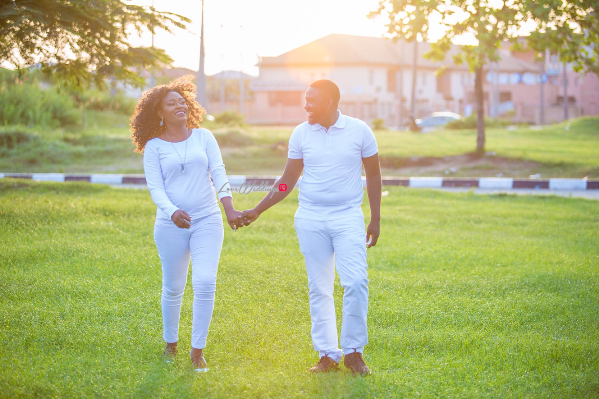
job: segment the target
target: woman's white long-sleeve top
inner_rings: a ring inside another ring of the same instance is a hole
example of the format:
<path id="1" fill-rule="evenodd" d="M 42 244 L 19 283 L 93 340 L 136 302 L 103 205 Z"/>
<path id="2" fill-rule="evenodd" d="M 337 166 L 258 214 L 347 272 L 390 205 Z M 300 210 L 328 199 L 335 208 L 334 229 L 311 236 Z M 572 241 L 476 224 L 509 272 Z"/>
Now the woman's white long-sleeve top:
<path id="1" fill-rule="evenodd" d="M 231 193 L 220 151 L 215 137 L 208 129 L 193 129 L 188 139 L 177 143 L 173 143 L 157 138 L 153 138 L 147 142 L 144 150 L 143 161 L 146 181 L 152 198 L 157 206 L 157 219 L 170 220 L 173 213 L 179 209 L 188 213 L 193 221 L 220 210 L 214 193 L 220 199 L 227 196 L 231 197 Z M 184 173 L 181 166 L 184 162 Z"/>

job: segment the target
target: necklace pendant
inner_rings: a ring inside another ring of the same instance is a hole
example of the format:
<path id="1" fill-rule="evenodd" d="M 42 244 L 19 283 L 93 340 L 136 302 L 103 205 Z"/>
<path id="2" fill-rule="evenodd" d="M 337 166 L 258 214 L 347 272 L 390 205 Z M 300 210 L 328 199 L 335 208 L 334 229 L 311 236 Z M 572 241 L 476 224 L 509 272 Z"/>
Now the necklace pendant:
<path id="1" fill-rule="evenodd" d="M 184 164 L 181 164 L 181 170 L 183 174 L 185 173 Z"/>

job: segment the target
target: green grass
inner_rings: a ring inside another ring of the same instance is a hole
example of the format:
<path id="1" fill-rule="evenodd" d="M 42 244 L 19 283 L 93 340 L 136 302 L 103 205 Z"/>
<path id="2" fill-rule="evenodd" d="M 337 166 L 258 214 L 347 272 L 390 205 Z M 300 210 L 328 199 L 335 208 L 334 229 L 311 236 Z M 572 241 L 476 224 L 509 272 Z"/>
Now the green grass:
<path id="1" fill-rule="evenodd" d="M 414 176 L 418 175 L 468 177 L 493 177 L 500 173 L 506 177 L 527 177 L 533 174 L 540 174 L 545 177 L 599 178 L 599 117 L 572 120 L 567 131 L 565 123 L 547 126 L 541 130 L 532 130 L 525 126 L 512 131 L 505 129 L 488 129 L 486 149 L 489 155 L 477 160 L 467 158 L 475 149 L 476 135 L 475 130 L 442 130 L 426 134 L 392 131 L 376 131 L 384 175 L 393 176 Z M 108 173 L 144 173 L 140 154 L 134 154 L 127 126 L 127 116 L 113 113 L 88 111 L 85 131 L 67 131 L 60 129 L 51 132 L 40 128 L 25 128 L 5 127 L 0 129 L 0 135 L 4 131 L 24 130 L 32 135 L 35 139 L 12 148 L 0 147 L 0 172 L 85 172 Z M 286 144 L 293 128 L 281 126 L 252 126 L 244 128 L 209 126 L 219 141 L 228 174 L 281 175 L 286 161 Z"/>
<path id="2" fill-rule="evenodd" d="M 306 369 L 318 359 L 311 345 L 306 275 L 292 223 L 298 199 L 295 193 L 252 225 L 234 233 L 227 228 L 218 276 L 216 305 L 206 352 L 210 372 L 195 376 L 188 359 L 191 325 L 191 283 L 184 297 L 180 333 L 180 355 L 173 365 L 161 361 L 160 265 L 152 235 L 155 208 L 147 191 L 116 189 L 101 185 L 38 183 L 6 179 L 0 180 L 0 363 L 0 396 L 5 397 L 396 397 L 599 397 L 599 201 L 550 197 L 483 196 L 394 188 L 383 198 L 382 234 L 378 246 L 369 250 L 370 305 L 369 320 L 370 342 L 364 355 L 374 374 L 367 378 L 352 377 L 346 370 L 328 375 L 309 375 Z M 235 204 L 241 209 L 254 205 L 261 195 L 236 195 Z M 340 317 L 341 289 L 336 282 L 336 306 Z"/>
<path id="3" fill-rule="evenodd" d="M 519 127 L 515 130 L 499 129 L 486 129 L 486 151 L 493 153 L 498 157 L 506 158 L 506 162 L 531 161 L 538 163 L 519 177 L 526 176 L 531 172 L 544 174 L 548 177 L 560 177 L 564 176 L 579 177 L 590 176 L 599 177 L 599 117 L 586 117 L 571 122 L 547 126 L 540 130 L 532 130 L 527 127 Z M 416 156 L 431 157 L 449 157 L 473 152 L 476 141 L 476 132 L 472 130 L 443 130 L 425 134 L 417 134 L 409 132 L 379 131 L 376 135 L 381 158 L 398 159 Z M 494 157 L 487 157 L 491 162 Z M 567 125 L 570 130 L 565 130 Z"/>

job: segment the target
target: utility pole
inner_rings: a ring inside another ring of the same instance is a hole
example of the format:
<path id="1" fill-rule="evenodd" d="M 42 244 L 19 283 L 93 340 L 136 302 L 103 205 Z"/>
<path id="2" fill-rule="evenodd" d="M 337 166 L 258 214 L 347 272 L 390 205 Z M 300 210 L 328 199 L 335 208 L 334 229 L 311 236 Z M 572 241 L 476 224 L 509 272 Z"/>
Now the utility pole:
<path id="1" fill-rule="evenodd" d="M 540 83 L 540 121 L 540 125 L 544 125 L 545 117 L 544 85 L 545 65 L 546 55 L 546 51 L 542 54 L 541 64 L 539 81 Z"/>
<path id="2" fill-rule="evenodd" d="M 224 112 L 225 108 L 225 90 L 224 69 L 224 54 L 225 53 L 221 52 L 221 65 L 220 86 L 220 111 L 218 112 Z M 223 25 L 221 25 L 221 37 L 223 37 Z"/>
<path id="3" fill-rule="evenodd" d="M 495 97 L 495 78 L 494 63 L 490 61 L 489 66 L 489 71 L 487 76 L 490 77 L 490 82 L 489 109 L 489 115 L 492 118 L 496 117 L 495 112 L 496 108 Z"/>
<path id="4" fill-rule="evenodd" d="M 411 118 L 416 119 L 416 98 L 417 72 L 417 67 L 418 47 L 418 43 L 417 38 L 414 38 L 413 58 L 412 69 L 412 76 L 411 99 Z"/>
<path id="5" fill-rule="evenodd" d="M 397 111 L 398 115 L 398 130 L 400 130 L 402 126 L 402 88 L 403 68 L 400 61 L 398 70 L 396 73 L 396 88 L 398 99 L 398 107 Z M 400 59 L 403 59 L 404 45 L 403 39 L 400 43 Z"/>
<path id="6" fill-rule="evenodd" d="M 150 85 L 152 88 L 156 86 L 156 81 L 154 72 L 152 70 L 150 81 Z M 152 27 L 151 46 L 153 49 L 154 47 L 154 34 L 153 27 Z M 154 8 L 154 0 L 152 0 L 152 8 Z"/>
<path id="7" fill-rule="evenodd" d="M 221 59 L 222 67 L 221 65 L 220 84 L 220 112 L 224 112 L 225 104 L 225 89 L 224 68 L 224 55 L 225 54 L 221 53 Z"/>
<path id="8" fill-rule="evenodd" d="M 492 78 L 491 86 L 492 110 L 492 117 L 497 118 L 499 117 L 499 106 L 500 102 L 499 97 L 499 68 L 497 63 L 494 62 L 490 64 L 493 71 Z"/>
<path id="9" fill-rule="evenodd" d="M 204 60 L 205 56 L 204 49 L 204 0 L 202 0 L 201 32 L 200 49 L 200 55 L 199 68 L 197 74 L 197 90 L 196 99 L 199 104 L 208 112 L 208 108 L 206 98 L 206 78 L 204 70 Z"/>
<path id="10" fill-rule="evenodd" d="M 567 69 L 567 65 L 565 61 L 563 64 L 563 98 L 564 116 L 564 120 L 568 120 L 569 118 L 568 111 L 569 103 L 568 90 Z"/>
<path id="11" fill-rule="evenodd" d="M 242 45 L 241 54 L 240 78 L 239 83 L 239 110 L 240 114 L 244 115 L 245 91 L 245 82 L 243 68 L 243 47 Z M 240 26 L 240 30 L 242 30 L 243 26 L 241 24 Z M 241 38 L 244 35 L 240 35 Z"/>

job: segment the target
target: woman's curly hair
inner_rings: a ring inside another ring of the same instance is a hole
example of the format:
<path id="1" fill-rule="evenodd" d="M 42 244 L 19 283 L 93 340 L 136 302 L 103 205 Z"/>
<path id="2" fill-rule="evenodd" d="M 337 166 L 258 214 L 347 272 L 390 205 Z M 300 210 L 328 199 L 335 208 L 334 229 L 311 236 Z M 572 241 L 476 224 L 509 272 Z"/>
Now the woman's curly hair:
<path id="1" fill-rule="evenodd" d="M 179 78 L 166 85 L 160 85 L 146 91 L 142 95 L 136 106 L 130 121 L 132 142 L 137 146 L 134 152 L 143 153 L 146 143 L 153 138 L 160 136 L 166 130 L 166 125 L 160 126 L 160 119 L 157 112 L 163 98 L 170 92 L 174 91 L 180 94 L 185 100 L 188 107 L 188 116 L 186 124 L 187 128 L 199 128 L 202 120 L 202 115 L 206 111 L 195 101 L 196 91 L 196 86 L 192 83 L 193 75 L 188 75 Z"/>

